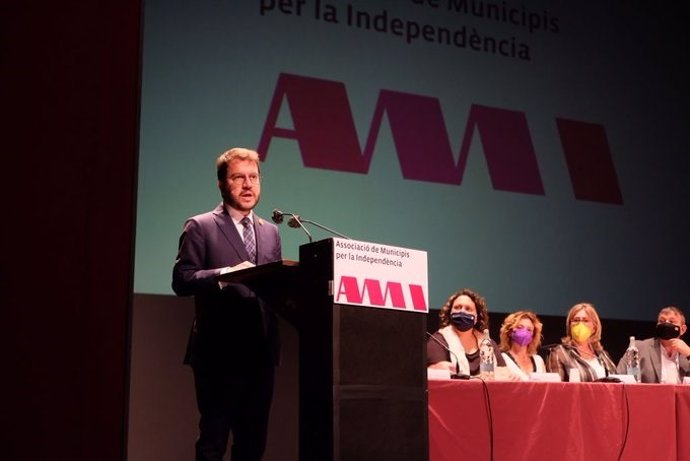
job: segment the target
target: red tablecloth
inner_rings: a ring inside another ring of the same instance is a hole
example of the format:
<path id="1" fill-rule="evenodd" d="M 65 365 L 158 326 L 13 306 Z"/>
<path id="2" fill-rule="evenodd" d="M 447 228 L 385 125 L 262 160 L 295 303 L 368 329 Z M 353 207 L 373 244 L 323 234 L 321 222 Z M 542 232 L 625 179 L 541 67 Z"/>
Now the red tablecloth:
<path id="1" fill-rule="evenodd" d="M 679 386 L 676 390 L 677 432 L 678 436 L 677 440 L 678 460 L 690 460 L 690 386 Z"/>
<path id="2" fill-rule="evenodd" d="M 690 386 L 642 384 L 631 385 L 598 383 L 491 382 L 485 384 L 478 380 L 455 381 L 429 381 L 429 431 L 430 461 L 484 460 L 507 461 L 543 461 L 670 460 L 690 460 Z"/>

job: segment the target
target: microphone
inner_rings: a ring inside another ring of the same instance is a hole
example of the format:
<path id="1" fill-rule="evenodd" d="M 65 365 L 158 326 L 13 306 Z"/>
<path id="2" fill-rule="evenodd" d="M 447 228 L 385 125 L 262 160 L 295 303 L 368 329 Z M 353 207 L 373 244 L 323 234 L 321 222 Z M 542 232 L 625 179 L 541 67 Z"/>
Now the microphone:
<path id="1" fill-rule="evenodd" d="M 300 217 L 299 215 L 293 215 L 288 221 L 288 226 L 292 228 L 298 228 L 301 226 L 301 222 Z"/>
<path id="2" fill-rule="evenodd" d="M 288 215 L 291 217 L 288 221 L 288 226 L 294 228 L 302 228 L 309 238 L 309 241 L 312 242 L 312 236 L 306 228 L 303 223 L 308 223 L 339 237 L 350 240 L 351 238 L 339 232 L 334 230 L 314 221 L 306 219 L 294 213 L 286 212 L 277 209 L 273 209 L 272 220 L 277 224 L 282 223 L 284 215 Z"/>
<path id="3" fill-rule="evenodd" d="M 298 215 L 292 213 L 286 212 L 276 209 L 274 209 L 272 213 L 272 220 L 277 224 L 283 223 L 284 215 L 290 215 L 291 217 L 288 222 L 288 226 L 294 228 L 300 228 L 304 231 L 307 236 L 310 243 L 313 241 L 311 234 L 302 223 Z"/>
<path id="4" fill-rule="evenodd" d="M 549 354 L 552 350 L 561 345 L 561 343 L 553 343 L 543 345 L 545 344 L 540 345 L 539 349 L 541 353 L 545 354 Z"/>
<path id="5" fill-rule="evenodd" d="M 456 373 L 451 374 L 451 379 L 470 379 L 470 375 L 460 373 L 460 368 L 458 356 L 453 351 L 434 336 L 428 332 L 426 332 L 427 337 L 431 339 L 441 346 L 445 350 L 450 354 L 455 357 L 456 361 Z"/>
<path id="6" fill-rule="evenodd" d="M 283 221 L 283 217 L 284 213 L 278 209 L 274 209 L 272 213 L 272 221 L 277 224 L 281 224 Z"/>
<path id="7" fill-rule="evenodd" d="M 546 360 L 555 348 L 561 345 L 561 343 L 554 343 L 550 344 L 542 345 L 539 348 L 539 354 Z"/>
<path id="8" fill-rule="evenodd" d="M 602 357 L 602 352 L 598 351 L 596 355 L 598 361 L 604 369 L 605 375 L 603 378 L 596 379 L 595 382 L 612 383 L 619 383 L 622 381 L 618 378 L 609 376 L 609 373 L 607 368 L 605 362 Z"/>

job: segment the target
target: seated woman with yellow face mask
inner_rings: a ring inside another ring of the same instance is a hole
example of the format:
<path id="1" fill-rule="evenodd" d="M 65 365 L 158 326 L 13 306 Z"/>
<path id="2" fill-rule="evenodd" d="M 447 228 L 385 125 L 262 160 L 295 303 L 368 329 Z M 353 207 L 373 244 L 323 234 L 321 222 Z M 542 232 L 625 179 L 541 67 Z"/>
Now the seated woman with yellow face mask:
<path id="1" fill-rule="evenodd" d="M 604 349 L 601 343 L 601 335 L 602 331 L 600 319 L 593 305 L 588 303 L 578 303 L 571 308 L 566 319 L 566 336 L 562 338 L 561 344 L 552 348 L 549 353 L 546 367 L 549 372 L 559 373 L 562 381 L 576 381 L 589 382 L 605 378 L 610 374 L 616 374 L 616 367 L 610 356 Z M 575 372 L 578 376 L 571 376 L 571 372 Z"/>

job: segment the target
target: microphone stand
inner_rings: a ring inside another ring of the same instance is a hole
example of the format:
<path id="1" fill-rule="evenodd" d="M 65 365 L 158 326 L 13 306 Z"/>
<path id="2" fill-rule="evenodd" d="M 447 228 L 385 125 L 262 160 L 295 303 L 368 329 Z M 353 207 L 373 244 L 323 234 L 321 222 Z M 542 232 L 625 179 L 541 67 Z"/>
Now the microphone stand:
<path id="1" fill-rule="evenodd" d="M 341 233 L 319 223 L 311 220 L 305 219 L 296 214 L 288 212 L 284 212 L 278 209 L 274 209 L 272 215 L 272 219 L 274 223 L 279 224 L 283 222 L 284 215 L 287 215 L 291 217 L 288 221 L 288 226 L 294 228 L 302 228 L 308 238 L 310 243 L 312 243 L 313 239 L 311 234 L 304 225 L 303 223 L 308 223 L 339 237 L 350 240 L 351 238 Z"/>
<path id="2" fill-rule="evenodd" d="M 351 238 L 346 235 L 332 229 L 316 222 L 309 219 L 305 219 L 299 216 L 292 215 L 294 216 L 292 217 L 296 219 L 298 218 L 303 222 L 305 222 L 317 227 L 339 237 L 349 240 L 353 240 Z"/>
<path id="3" fill-rule="evenodd" d="M 605 376 L 602 378 L 596 379 L 595 382 L 612 383 L 620 383 L 621 381 L 620 379 L 615 377 L 609 376 L 609 372 L 604 359 L 602 357 L 602 353 L 600 350 L 596 355 L 598 361 L 604 370 Z"/>
<path id="4" fill-rule="evenodd" d="M 460 365 L 458 357 L 450 348 L 446 346 L 438 339 L 434 336 L 428 332 L 426 332 L 427 337 L 431 339 L 438 344 L 445 350 L 454 356 L 456 360 L 456 373 L 451 375 L 451 379 L 470 379 L 470 375 L 460 373 Z"/>
<path id="5" fill-rule="evenodd" d="M 298 215 L 292 215 L 291 222 L 293 218 L 294 219 L 301 223 L 302 222 L 311 224 L 319 228 L 337 236 L 346 239 L 351 240 L 351 238 L 343 234 L 325 226 L 314 221 L 302 218 Z M 288 221 L 288 225 L 290 224 Z"/>
<path id="6" fill-rule="evenodd" d="M 291 218 L 288 221 L 288 226 L 294 228 L 302 228 L 302 229 L 308 237 L 309 243 L 312 243 L 313 239 L 311 234 L 303 224 L 302 221 L 298 215 L 287 213 L 284 214 L 290 214 Z"/>

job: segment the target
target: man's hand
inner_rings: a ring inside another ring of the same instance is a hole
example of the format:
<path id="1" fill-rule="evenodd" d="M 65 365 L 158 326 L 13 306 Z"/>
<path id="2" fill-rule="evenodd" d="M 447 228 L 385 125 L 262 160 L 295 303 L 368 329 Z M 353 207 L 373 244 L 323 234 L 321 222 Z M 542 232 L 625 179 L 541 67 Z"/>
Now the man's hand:
<path id="1" fill-rule="evenodd" d="M 244 261 L 234 266 L 227 266 L 220 269 L 219 275 L 221 275 L 239 270 L 254 267 L 256 265 L 248 261 Z M 228 282 L 218 281 L 219 288 L 222 290 L 230 283 Z"/>
<path id="2" fill-rule="evenodd" d="M 682 356 L 686 357 L 690 356 L 690 346 L 686 342 L 679 338 L 674 338 L 669 340 L 668 341 L 668 349 L 672 351 L 676 351 Z"/>

